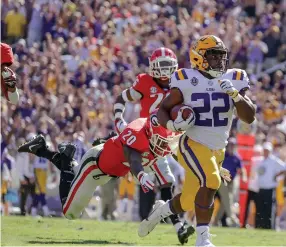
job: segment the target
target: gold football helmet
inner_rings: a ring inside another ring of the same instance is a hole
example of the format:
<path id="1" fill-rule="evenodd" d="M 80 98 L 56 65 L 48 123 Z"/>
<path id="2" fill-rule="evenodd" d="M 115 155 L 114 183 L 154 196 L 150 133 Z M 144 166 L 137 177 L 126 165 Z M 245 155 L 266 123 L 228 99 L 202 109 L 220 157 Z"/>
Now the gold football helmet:
<path id="1" fill-rule="evenodd" d="M 213 35 L 206 35 L 199 38 L 191 48 L 190 51 L 190 61 L 193 68 L 209 74 L 210 76 L 214 78 L 222 76 L 226 72 L 227 68 L 228 60 L 228 52 L 226 47 L 221 39 Z"/>

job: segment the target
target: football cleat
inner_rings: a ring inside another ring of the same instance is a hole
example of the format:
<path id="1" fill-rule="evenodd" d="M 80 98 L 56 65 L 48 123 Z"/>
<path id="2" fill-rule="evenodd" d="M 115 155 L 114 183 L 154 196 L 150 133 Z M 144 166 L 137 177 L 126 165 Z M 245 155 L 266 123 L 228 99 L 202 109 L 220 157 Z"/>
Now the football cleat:
<path id="1" fill-rule="evenodd" d="M 190 226 L 186 223 L 188 222 L 184 222 L 183 226 L 178 230 L 178 234 L 177 232 L 179 242 L 183 245 L 188 242 L 188 240 L 189 236 L 193 235 L 195 231 L 195 228 L 192 226 Z"/>
<path id="2" fill-rule="evenodd" d="M 39 150 L 43 148 L 47 148 L 47 145 L 44 136 L 40 134 L 40 135 L 35 136 L 34 138 L 26 142 L 20 146 L 19 145 L 18 152 L 25 152 L 35 154 L 39 151 L 37 150 Z"/>
<path id="3" fill-rule="evenodd" d="M 162 207 L 165 203 L 164 201 L 160 200 L 158 200 L 154 205 L 152 210 L 148 217 L 140 223 L 138 231 L 138 236 L 140 237 L 144 237 L 148 235 L 156 226 L 162 219 L 163 221 L 165 217 L 162 214 Z"/>
<path id="4" fill-rule="evenodd" d="M 72 159 L 75 153 L 76 149 L 76 145 L 72 143 L 62 143 L 58 145 L 58 149 L 60 153 L 60 154 L 64 154 L 67 157 L 71 159 Z"/>

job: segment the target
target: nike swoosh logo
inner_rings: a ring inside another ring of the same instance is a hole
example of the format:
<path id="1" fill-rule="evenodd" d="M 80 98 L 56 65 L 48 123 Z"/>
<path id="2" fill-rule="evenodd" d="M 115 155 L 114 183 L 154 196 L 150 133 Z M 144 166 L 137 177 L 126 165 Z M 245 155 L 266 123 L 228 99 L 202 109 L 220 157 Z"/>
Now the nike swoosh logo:
<path id="1" fill-rule="evenodd" d="M 33 152 L 32 148 L 39 145 L 40 144 L 34 144 L 36 145 L 31 145 L 29 148 L 29 150 Z"/>
<path id="2" fill-rule="evenodd" d="M 205 231 L 200 234 L 202 235 L 208 230 L 205 230 Z"/>
<path id="3" fill-rule="evenodd" d="M 60 149 L 61 153 L 62 151 L 63 153 L 66 148 L 65 147 L 61 147 Z"/>

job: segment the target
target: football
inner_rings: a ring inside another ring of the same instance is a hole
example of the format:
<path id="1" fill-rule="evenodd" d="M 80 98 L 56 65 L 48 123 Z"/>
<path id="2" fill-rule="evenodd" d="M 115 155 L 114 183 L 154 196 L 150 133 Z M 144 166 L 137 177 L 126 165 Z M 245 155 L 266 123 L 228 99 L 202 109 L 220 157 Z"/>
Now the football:
<path id="1" fill-rule="evenodd" d="M 180 111 L 182 111 L 182 116 L 185 121 L 191 114 L 194 114 L 194 112 L 191 106 L 186 105 L 182 104 L 181 104 L 174 106 L 171 111 L 170 116 L 173 121 L 177 118 L 179 110 Z"/>

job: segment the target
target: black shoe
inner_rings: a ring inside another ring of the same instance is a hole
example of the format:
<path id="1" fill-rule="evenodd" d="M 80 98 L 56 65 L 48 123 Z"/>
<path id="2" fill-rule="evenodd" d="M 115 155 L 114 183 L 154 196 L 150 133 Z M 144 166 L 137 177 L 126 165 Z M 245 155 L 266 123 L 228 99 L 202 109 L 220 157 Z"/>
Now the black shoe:
<path id="1" fill-rule="evenodd" d="M 20 146 L 19 145 L 18 152 L 26 152 L 34 154 L 36 154 L 38 150 L 43 148 L 47 148 L 47 145 L 44 136 L 40 134 L 40 135 L 35 136 L 34 138 L 29 141 L 26 142 Z"/>
<path id="2" fill-rule="evenodd" d="M 188 222 L 184 222 L 183 226 L 179 229 L 178 234 L 177 232 L 178 236 L 179 242 L 183 245 L 188 242 L 188 239 L 193 233 L 194 235 L 195 229 L 193 226 L 190 226 L 186 223 Z"/>
<path id="3" fill-rule="evenodd" d="M 73 157 L 75 153 L 76 149 L 76 145 L 72 143 L 62 143 L 58 145 L 58 149 L 60 153 L 60 154 L 64 154 L 67 157 L 71 159 L 73 159 Z"/>

